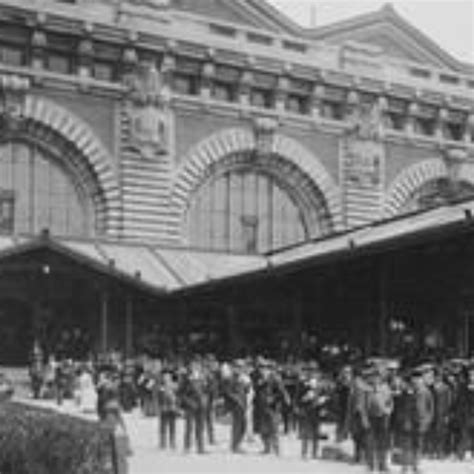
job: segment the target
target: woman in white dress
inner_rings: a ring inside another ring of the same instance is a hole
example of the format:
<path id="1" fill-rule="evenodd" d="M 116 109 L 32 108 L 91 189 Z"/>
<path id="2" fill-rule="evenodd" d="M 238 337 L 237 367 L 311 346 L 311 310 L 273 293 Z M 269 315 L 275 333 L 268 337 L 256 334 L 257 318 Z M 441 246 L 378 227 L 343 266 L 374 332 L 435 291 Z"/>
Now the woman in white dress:
<path id="1" fill-rule="evenodd" d="M 79 394 L 79 405 L 82 412 L 87 413 L 95 413 L 97 405 L 97 391 L 93 379 L 91 372 L 85 367 L 79 377 L 79 388 L 78 386 Z"/>

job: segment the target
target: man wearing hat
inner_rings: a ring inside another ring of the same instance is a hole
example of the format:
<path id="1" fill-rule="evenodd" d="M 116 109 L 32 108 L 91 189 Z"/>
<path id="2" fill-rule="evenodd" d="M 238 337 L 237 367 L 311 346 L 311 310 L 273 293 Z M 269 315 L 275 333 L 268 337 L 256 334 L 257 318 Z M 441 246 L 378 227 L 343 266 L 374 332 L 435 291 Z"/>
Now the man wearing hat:
<path id="1" fill-rule="evenodd" d="M 368 452 L 368 463 L 371 471 L 388 472 L 387 461 L 389 446 L 389 425 L 390 419 L 393 409 L 393 398 L 391 390 L 389 386 L 384 379 L 382 371 L 380 367 L 374 366 L 368 375 L 369 387 L 367 401 L 367 411 L 369 423 Z"/>
<path id="2" fill-rule="evenodd" d="M 354 376 L 348 398 L 347 418 L 345 422 L 345 431 L 350 432 L 351 436 L 353 440 L 355 453 L 354 458 L 354 463 L 361 463 L 368 460 L 368 451 L 369 421 L 367 408 L 367 402 L 369 387 L 366 378 L 371 369 L 370 367 L 358 367 L 354 369 Z"/>
<path id="3" fill-rule="evenodd" d="M 233 365 L 233 369 L 223 381 L 222 386 L 225 401 L 228 409 L 231 415 L 232 422 L 231 427 L 231 448 L 232 452 L 236 453 L 240 452 L 242 443 L 246 430 L 246 412 L 247 406 L 246 404 L 247 398 L 246 394 L 247 386 L 244 379 L 245 375 L 244 369 L 246 364 L 241 360 L 236 360 Z"/>
<path id="4" fill-rule="evenodd" d="M 280 451 L 278 429 L 282 405 L 289 402 L 289 398 L 279 377 L 272 363 L 268 363 L 261 367 L 260 374 L 260 381 L 256 388 L 256 399 L 258 400 L 259 412 L 259 433 L 262 438 L 264 446 L 264 454 L 269 454 L 273 452 L 278 455 Z"/>
<path id="5" fill-rule="evenodd" d="M 432 387 L 432 392 L 434 399 L 434 417 L 432 427 L 432 439 L 433 445 L 432 447 L 434 456 L 438 458 L 445 458 L 448 454 L 448 431 L 450 420 L 450 413 L 452 406 L 452 401 L 453 395 L 449 386 L 445 380 L 444 374 L 440 366 L 435 371 L 435 378 Z"/>
<path id="6" fill-rule="evenodd" d="M 105 433 L 109 440 L 109 454 L 108 459 L 111 470 L 114 474 L 129 474 L 129 467 L 128 458 L 132 453 L 129 438 L 124 421 L 122 417 L 120 404 L 118 399 L 109 399 L 104 405 L 104 417 L 101 423 L 101 428 Z"/>
<path id="7" fill-rule="evenodd" d="M 158 401 L 159 435 L 160 445 L 161 449 L 165 449 L 169 446 L 173 451 L 176 447 L 176 420 L 179 412 L 177 392 L 178 388 L 177 384 L 173 378 L 173 373 L 169 370 L 165 369 L 162 373 L 160 382 L 158 385 Z"/>
<path id="8" fill-rule="evenodd" d="M 204 454 L 204 424 L 206 404 L 206 396 L 205 379 L 201 364 L 197 361 L 193 361 L 190 365 L 189 369 L 183 378 L 179 391 L 179 395 L 185 418 L 185 429 L 184 446 L 185 452 L 189 452 L 192 446 L 194 437 L 196 442 L 196 446 L 198 454 Z"/>
<path id="9" fill-rule="evenodd" d="M 418 367 L 411 371 L 408 382 L 404 388 L 400 397 L 399 404 L 399 413 L 397 414 L 399 435 L 402 451 L 402 472 L 407 473 L 410 467 L 414 473 L 419 472 L 419 461 L 422 451 L 425 436 L 432 422 L 434 411 L 434 403 L 431 391 L 427 388 L 423 379 L 424 372 L 422 368 Z"/>
<path id="10" fill-rule="evenodd" d="M 320 431 L 320 413 L 323 405 L 327 399 L 322 392 L 322 387 L 319 373 L 313 369 L 308 375 L 307 379 L 303 384 L 298 403 L 298 410 L 300 417 L 300 428 L 302 444 L 302 456 L 305 460 L 310 451 L 313 459 L 317 458 L 318 454 Z"/>

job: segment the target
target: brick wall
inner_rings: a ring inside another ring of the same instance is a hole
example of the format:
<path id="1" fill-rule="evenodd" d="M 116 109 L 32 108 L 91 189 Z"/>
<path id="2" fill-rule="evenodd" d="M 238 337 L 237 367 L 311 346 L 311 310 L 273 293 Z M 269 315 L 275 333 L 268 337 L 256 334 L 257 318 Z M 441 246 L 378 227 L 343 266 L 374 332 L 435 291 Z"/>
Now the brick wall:
<path id="1" fill-rule="evenodd" d="M 88 124 L 95 134 L 102 142 L 109 152 L 111 156 L 115 158 L 113 165 L 113 169 L 118 173 L 118 165 L 117 152 L 118 138 L 116 129 L 115 108 L 115 100 L 111 98 L 99 97 L 87 94 L 69 91 L 59 91 L 45 90 L 38 94 L 54 101 L 59 105 L 65 108 Z"/>
<path id="2" fill-rule="evenodd" d="M 391 185 L 389 184 L 395 179 L 397 175 L 407 167 L 427 159 L 431 159 L 439 157 L 439 154 L 432 150 L 415 146 L 410 144 L 387 144 L 386 167 L 386 183 L 387 187 Z"/>
<path id="3" fill-rule="evenodd" d="M 176 152 L 175 163 L 179 166 L 190 149 L 204 139 L 220 130 L 236 127 L 245 127 L 247 122 L 235 118 L 218 116 L 209 112 L 204 111 L 182 111 L 176 110 L 176 128 L 175 132 Z"/>

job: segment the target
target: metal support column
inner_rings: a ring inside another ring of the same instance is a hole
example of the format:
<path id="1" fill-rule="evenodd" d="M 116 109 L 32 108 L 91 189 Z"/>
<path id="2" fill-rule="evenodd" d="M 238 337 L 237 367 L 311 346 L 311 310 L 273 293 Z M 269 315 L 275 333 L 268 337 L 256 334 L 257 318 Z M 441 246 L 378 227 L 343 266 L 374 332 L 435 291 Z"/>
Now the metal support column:
<path id="1" fill-rule="evenodd" d="M 101 350 L 104 355 L 108 352 L 109 336 L 108 331 L 109 333 L 109 320 L 108 322 L 109 314 L 109 293 L 105 290 L 101 292 L 101 306 L 100 310 L 101 312 L 100 316 L 101 322 L 101 333 L 100 331 L 101 339 Z"/>
<path id="2" fill-rule="evenodd" d="M 388 347 L 389 306 L 388 301 L 388 262 L 386 258 L 382 258 L 380 262 L 379 281 L 379 306 L 378 310 L 379 334 L 379 354 L 382 356 L 387 355 Z"/>
<path id="3" fill-rule="evenodd" d="M 228 338 L 229 348 L 229 352 L 235 356 L 238 351 L 239 347 L 239 339 L 237 321 L 236 309 L 234 305 L 228 304 L 226 310 L 226 315 Z"/>
<path id="4" fill-rule="evenodd" d="M 126 358 L 129 358 L 133 356 L 134 349 L 133 338 L 133 332 L 134 308 L 133 299 L 132 295 L 128 295 L 126 302 L 126 319 L 125 323 L 126 327 L 125 342 Z"/>
<path id="5" fill-rule="evenodd" d="M 303 296 L 301 291 L 296 291 L 293 296 L 292 301 L 292 310 L 293 314 L 292 329 L 292 344 L 293 348 L 296 352 L 300 352 L 301 346 L 301 336 L 303 325 Z"/>

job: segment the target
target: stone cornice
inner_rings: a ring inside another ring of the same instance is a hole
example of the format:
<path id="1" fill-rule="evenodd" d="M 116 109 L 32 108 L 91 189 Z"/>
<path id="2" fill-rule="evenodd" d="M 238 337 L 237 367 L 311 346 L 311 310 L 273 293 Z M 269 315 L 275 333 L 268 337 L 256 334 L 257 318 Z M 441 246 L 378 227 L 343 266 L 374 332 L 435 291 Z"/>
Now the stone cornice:
<path id="1" fill-rule="evenodd" d="M 127 17 L 121 20 L 118 7 L 112 2 L 108 4 L 91 2 L 81 7 L 44 0 L 35 0 L 26 5 L 18 0 L 3 0 L 1 9 L 12 12 L 20 12 L 28 18 L 27 24 L 33 25 L 39 22 L 46 28 L 58 29 L 79 34 L 85 29 L 89 29 L 91 36 L 115 42 L 125 43 L 133 40 L 137 47 L 143 46 L 160 51 L 171 41 L 176 45 L 176 51 L 188 55 L 191 49 L 204 52 L 210 48 L 215 49 L 217 59 L 221 54 L 244 55 L 252 68 L 268 69 L 269 61 L 282 71 L 286 70 L 297 76 L 299 67 L 310 68 L 317 77 L 318 71 L 323 70 L 327 80 L 339 82 L 338 75 L 347 81 L 364 83 L 374 79 L 385 83 L 388 92 L 400 85 L 418 93 L 423 90 L 430 91 L 447 97 L 456 96 L 462 97 L 467 101 L 472 100 L 472 78 L 460 75 L 456 75 L 457 85 L 440 83 L 442 75 L 454 75 L 449 71 L 439 71 L 382 57 L 381 52 L 365 51 L 359 47 L 358 49 L 324 45 L 294 37 L 268 34 L 272 37 L 273 46 L 265 46 L 251 41 L 247 35 L 251 29 L 233 24 L 236 34 L 231 38 L 213 33 L 209 28 L 214 21 L 202 19 L 200 23 L 195 19 L 185 22 L 186 16 L 156 12 L 156 18 Z M 304 52 L 284 48 L 285 41 L 299 42 L 305 48 Z M 421 80 L 410 75 L 413 68 L 423 69 L 429 75 Z M 158 18 L 161 23 L 157 29 Z"/>
<path id="2" fill-rule="evenodd" d="M 18 67 L 0 64 L 0 74 L 13 75 L 29 79 L 33 85 L 47 88 L 49 87 L 57 89 L 70 90 L 76 90 L 86 92 L 92 92 L 98 95 L 106 95 L 114 97 L 119 97 L 123 96 L 127 89 L 124 85 L 105 81 L 100 81 L 92 78 L 80 77 L 77 75 L 66 75 L 43 70 L 37 70 L 27 67 Z"/>
<path id="3" fill-rule="evenodd" d="M 255 118 L 266 117 L 275 119 L 282 125 L 304 130 L 314 130 L 333 135 L 341 136 L 348 132 L 352 124 L 345 121 L 310 116 L 278 111 L 271 109 L 263 109 L 258 107 L 246 106 L 236 103 L 227 103 L 210 99 L 204 101 L 199 97 L 191 97 L 184 95 L 173 94 L 172 104 L 177 112 L 195 112 L 200 113 L 205 112 L 215 116 L 230 117 L 236 119 L 248 119 L 250 124 Z M 474 153 L 474 143 L 445 139 L 400 131 L 384 129 L 383 139 L 384 143 L 407 144 L 411 146 L 430 149 L 459 148 Z"/>

